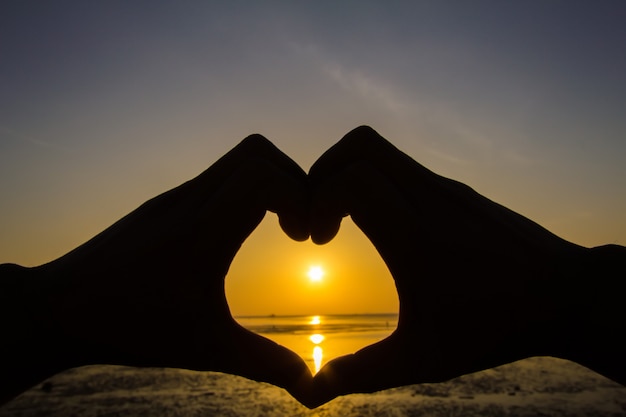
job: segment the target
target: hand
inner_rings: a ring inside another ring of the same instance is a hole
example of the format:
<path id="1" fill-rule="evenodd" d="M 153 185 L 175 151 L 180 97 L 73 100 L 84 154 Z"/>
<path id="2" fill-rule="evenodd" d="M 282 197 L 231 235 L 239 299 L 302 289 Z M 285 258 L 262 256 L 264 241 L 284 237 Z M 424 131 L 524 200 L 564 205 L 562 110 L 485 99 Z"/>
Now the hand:
<path id="1" fill-rule="evenodd" d="M 8 337 L 0 347 L 0 391 L 4 400 L 44 378 L 69 367 L 95 363 L 113 363 L 140 366 L 162 366 L 223 371 L 282 386 L 307 406 L 318 405 L 344 393 L 367 392 L 411 383 L 438 381 L 541 353 L 574 359 L 624 383 L 626 372 L 622 358 L 624 305 L 610 282 L 598 281 L 590 294 L 584 274 L 616 266 L 626 271 L 623 247 L 592 251 L 567 243 L 532 222 L 488 200 L 463 185 L 435 175 L 393 147 L 369 128 L 357 128 L 331 149 L 312 167 L 309 179 L 315 192 L 311 219 L 306 174 L 262 137 L 253 135 L 195 179 L 152 200 L 82 246 L 50 264 L 31 269 L 0 264 L 0 319 Z M 309 237 L 321 244 L 333 238 L 344 215 L 349 213 L 381 253 L 396 281 L 401 304 L 398 330 L 386 340 L 328 364 L 313 381 L 307 367 L 297 355 L 238 326 L 230 314 L 224 295 L 223 280 L 236 251 L 262 218 L 267 208 L 278 213 L 283 231 L 298 241 Z M 603 337 L 598 349 L 584 339 L 589 335 Z M 582 315 L 575 307 L 581 302 L 593 312 Z"/>
<path id="2" fill-rule="evenodd" d="M 310 170 L 309 176 L 313 189 L 311 238 L 319 244 L 332 239 L 338 230 L 342 217 L 349 214 L 355 223 L 370 239 L 386 263 L 395 280 L 400 303 L 398 328 L 391 336 L 354 354 L 335 359 L 326 365 L 314 378 L 315 403 L 320 404 L 342 394 L 373 391 L 414 383 L 443 381 L 454 377 L 536 355 L 551 355 L 576 360 L 609 376 L 626 378 L 622 353 L 625 346 L 619 335 L 626 315 L 622 302 L 610 293 L 613 286 L 589 286 L 589 267 L 597 266 L 589 250 L 564 241 L 533 222 L 487 199 L 463 184 L 436 175 L 399 151 L 370 128 L 360 127 L 351 132 L 321 157 Z M 595 329 L 598 323 L 621 323 L 600 335 Z M 622 250 L 620 271 L 626 269 Z"/>
<path id="3" fill-rule="evenodd" d="M 224 279 L 232 260 L 242 243 L 261 221 L 267 209 L 277 213 L 283 230 L 296 241 L 308 239 L 308 198 L 306 173 L 262 136 L 255 135 L 248 138 L 196 178 L 149 201 L 88 242 L 54 262 L 34 269 L 5 265 L 0 269 L 10 275 L 22 275 L 16 285 L 28 281 L 28 299 L 11 297 L 10 291 L 3 291 L 3 321 L 16 323 L 15 328 L 32 328 L 27 345 L 4 343 L 0 350 L 4 361 L 0 378 L 1 392 L 16 394 L 42 379 L 68 367 L 99 363 L 167 367 L 221 371 L 271 383 L 284 388 L 301 401 L 306 401 L 312 374 L 302 359 L 287 349 L 240 327 L 231 316 L 224 293 Z M 9 280 L 0 280 L 9 286 Z"/>

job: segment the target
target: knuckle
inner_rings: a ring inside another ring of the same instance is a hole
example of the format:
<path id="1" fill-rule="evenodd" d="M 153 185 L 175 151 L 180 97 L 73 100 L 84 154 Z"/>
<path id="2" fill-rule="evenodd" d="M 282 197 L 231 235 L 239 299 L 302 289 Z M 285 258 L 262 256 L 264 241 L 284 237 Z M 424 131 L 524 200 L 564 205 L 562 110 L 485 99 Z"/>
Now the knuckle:
<path id="1" fill-rule="evenodd" d="M 238 155 L 237 158 L 245 160 L 249 159 L 264 160 L 275 165 L 279 168 L 287 171 L 298 172 L 302 169 L 269 140 L 259 134 L 254 134 L 247 137 L 238 144 L 235 149 Z M 240 164 L 245 161 L 239 161 Z"/>
<path id="2" fill-rule="evenodd" d="M 315 182 L 319 178 L 331 175 L 344 169 L 348 166 L 359 161 L 375 161 L 389 158 L 398 151 L 392 144 L 385 139 L 372 128 L 368 126 L 359 126 L 348 133 L 319 159 L 311 168 L 309 175 Z"/>
<path id="3" fill-rule="evenodd" d="M 244 152 L 253 154 L 258 153 L 264 154 L 267 152 L 275 149 L 275 146 L 266 138 L 260 134 L 253 134 L 248 136 L 241 141 L 237 147 Z"/>
<path id="4" fill-rule="evenodd" d="M 257 133 L 256 133 L 249 135 L 241 141 L 241 145 L 246 146 L 265 146 L 265 145 L 270 143 L 270 141 L 262 135 Z"/>
<path id="5" fill-rule="evenodd" d="M 359 126 L 351 131 L 342 138 L 338 144 L 342 147 L 346 147 L 350 149 L 370 149 L 379 145 L 387 142 L 378 132 L 369 126 Z"/>

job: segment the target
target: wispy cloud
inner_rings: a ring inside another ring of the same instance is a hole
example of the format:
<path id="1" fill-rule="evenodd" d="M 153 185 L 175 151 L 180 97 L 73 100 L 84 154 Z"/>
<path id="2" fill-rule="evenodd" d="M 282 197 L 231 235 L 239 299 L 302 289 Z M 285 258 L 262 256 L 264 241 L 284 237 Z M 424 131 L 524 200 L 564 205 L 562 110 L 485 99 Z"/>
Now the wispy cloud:
<path id="1" fill-rule="evenodd" d="M 391 82 L 385 79 L 379 74 L 374 74 L 363 69 L 354 67 L 329 57 L 314 45 L 304 45 L 292 42 L 290 46 L 292 51 L 310 61 L 322 75 L 333 82 L 343 90 L 382 109 L 394 114 L 395 116 L 404 114 L 409 110 L 414 111 L 415 107 L 405 100 Z"/>
<path id="2" fill-rule="evenodd" d="M 441 110 L 434 118 L 446 138 L 441 147 L 433 146 L 443 153 L 451 156 L 450 160 L 455 159 L 468 161 L 466 155 L 473 155 L 477 158 L 499 159 L 515 165 L 531 165 L 539 162 L 536 155 L 530 156 L 526 144 L 528 140 L 523 133 L 517 130 L 504 128 L 496 122 L 492 121 L 470 119 L 452 110 Z M 442 149 L 455 149 L 457 154 L 461 154 L 465 157 L 452 157 L 449 152 L 442 151 Z"/>
<path id="3" fill-rule="evenodd" d="M 405 113 L 410 107 L 394 90 L 388 83 L 371 75 L 367 75 L 359 70 L 355 70 L 349 69 L 337 63 L 331 62 L 326 62 L 321 68 L 326 75 L 343 89 L 357 95 L 361 98 L 374 103 L 397 115 Z"/>
<path id="4" fill-rule="evenodd" d="M 438 159 L 457 165 L 467 165 L 471 164 L 471 161 L 463 158 L 461 158 L 451 154 L 432 147 L 428 147 L 426 151 Z"/>
<path id="5" fill-rule="evenodd" d="M 289 49 L 306 61 L 326 79 L 331 81 L 343 91 L 371 106 L 385 112 L 385 117 L 392 118 L 393 122 L 402 126 L 398 131 L 413 132 L 422 132 L 422 140 L 429 153 L 438 158 L 454 164 L 469 164 L 478 160 L 491 159 L 501 159 L 517 165 L 528 165 L 537 161 L 524 154 L 524 145 L 527 141 L 521 131 L 505 126 L 499 121 L 473 117 L 466 107 L 459 107 L 459 103 L 446 97 L 429 94 L 418 96 L 419 84 L 409 92 L 400 87 L 412 81 L 391 79 L 373 68 L 362 68 L 350 63 L 349 59 L 339 59 L 330 55 L 317 45 L 289 42 Z"/>
<path id="6" fill-rule="evenodd" d="M 22 133 L 14 129 L 12 129 L 3 125 L 0 125 L 0 135 L 4 138 L 8 138 L 18 142 L 27 143 L 39 147 L 50 149 L 62 150 L 64 151 L 69 150 L 63 146 L 56 143 L 39 139 Z"/>

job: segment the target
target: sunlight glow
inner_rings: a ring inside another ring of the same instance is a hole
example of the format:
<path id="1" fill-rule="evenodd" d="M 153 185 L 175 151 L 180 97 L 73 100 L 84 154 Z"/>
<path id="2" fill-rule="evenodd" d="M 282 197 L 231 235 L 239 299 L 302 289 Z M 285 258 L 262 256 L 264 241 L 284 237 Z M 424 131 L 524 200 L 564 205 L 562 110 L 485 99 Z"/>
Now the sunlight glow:
<path id="1" fill-rule="evenodd" d="M 308 271 L 307 274 L 311 282 L 321 282 L 322 279 L 324 275 L 324 272 L 322 268 L 318 266 L 311 266 Z"/>
<path id="2" fill-rule="evenodd" d="M 309 337 L 309 339 L 310 341 L 317 345 L 318 344 L 320 344 L 325 338 L 323 335 L 319 334 L 314 334 Z"/>
<path id="3" fill-rule="evenodd" d="M 319 346 L 315 346 L 313 350 L 313 356 L 315 368 L 315 373 L 318 373 L 321 367 L 321 365 L 323 357 L 323 349 Z"/>
<path id="4" fill-rule="evenodd" d="M 316 245 L 312 242 L 299 243 L 290 239 L 283 233 L 277 215 L 269 213 L 242 246 L 230 267 L 224 283 L 227 300 L 232 314 L 236 316 L 277 315 L 299 315 L 308 327 L 324 325 L 328 318 L 324 314 L 348 314 L 378 312 L 396 312 L 399 308 L 397 290 L 389 270 L 373 245 L 349 217 L 344 219 L 338 236 L 326 245 Z M 309 277 L 309 271 L 320 271 L 324 274 L 318 282 Z M 310 322 L 320 315 L 320 323 Z M 306 354 L 310 359 L 311 351 L 307 348 Z M 308 333 L 303 339 L 308 342 Z"/>
<path id="5" fill-rule="evenodd" d="M 321 317 L 319 316 L 312 316 L 310 321 L 309 324 L 312 325 L 317 325 L 321 324 Z"/>

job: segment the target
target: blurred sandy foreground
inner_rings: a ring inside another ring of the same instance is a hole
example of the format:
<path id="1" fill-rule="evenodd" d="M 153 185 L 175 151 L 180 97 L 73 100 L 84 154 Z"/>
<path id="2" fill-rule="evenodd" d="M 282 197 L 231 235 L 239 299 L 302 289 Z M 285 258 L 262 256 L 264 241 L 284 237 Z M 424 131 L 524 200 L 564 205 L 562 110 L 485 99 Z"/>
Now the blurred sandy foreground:
<path id="1" fill-rule="evenodd" d="M 0 409 L 0 417 L 17 416 L 285 416 L 395 416 L 447 416 L 626 416 L 626 388 L 573 363 L 552 358 L 533 358 L 459 378 L 445 383 L 414 385 L 371 394 L 352 395 L 339 398 L 314 410 L 303 407 L 282 389 L 234 376 L 210 372 L 206 373 L 168 369 L 141 369 L 112 366 L 93 366 L 74 369 L 55 376 L 22 395 Z"/>

